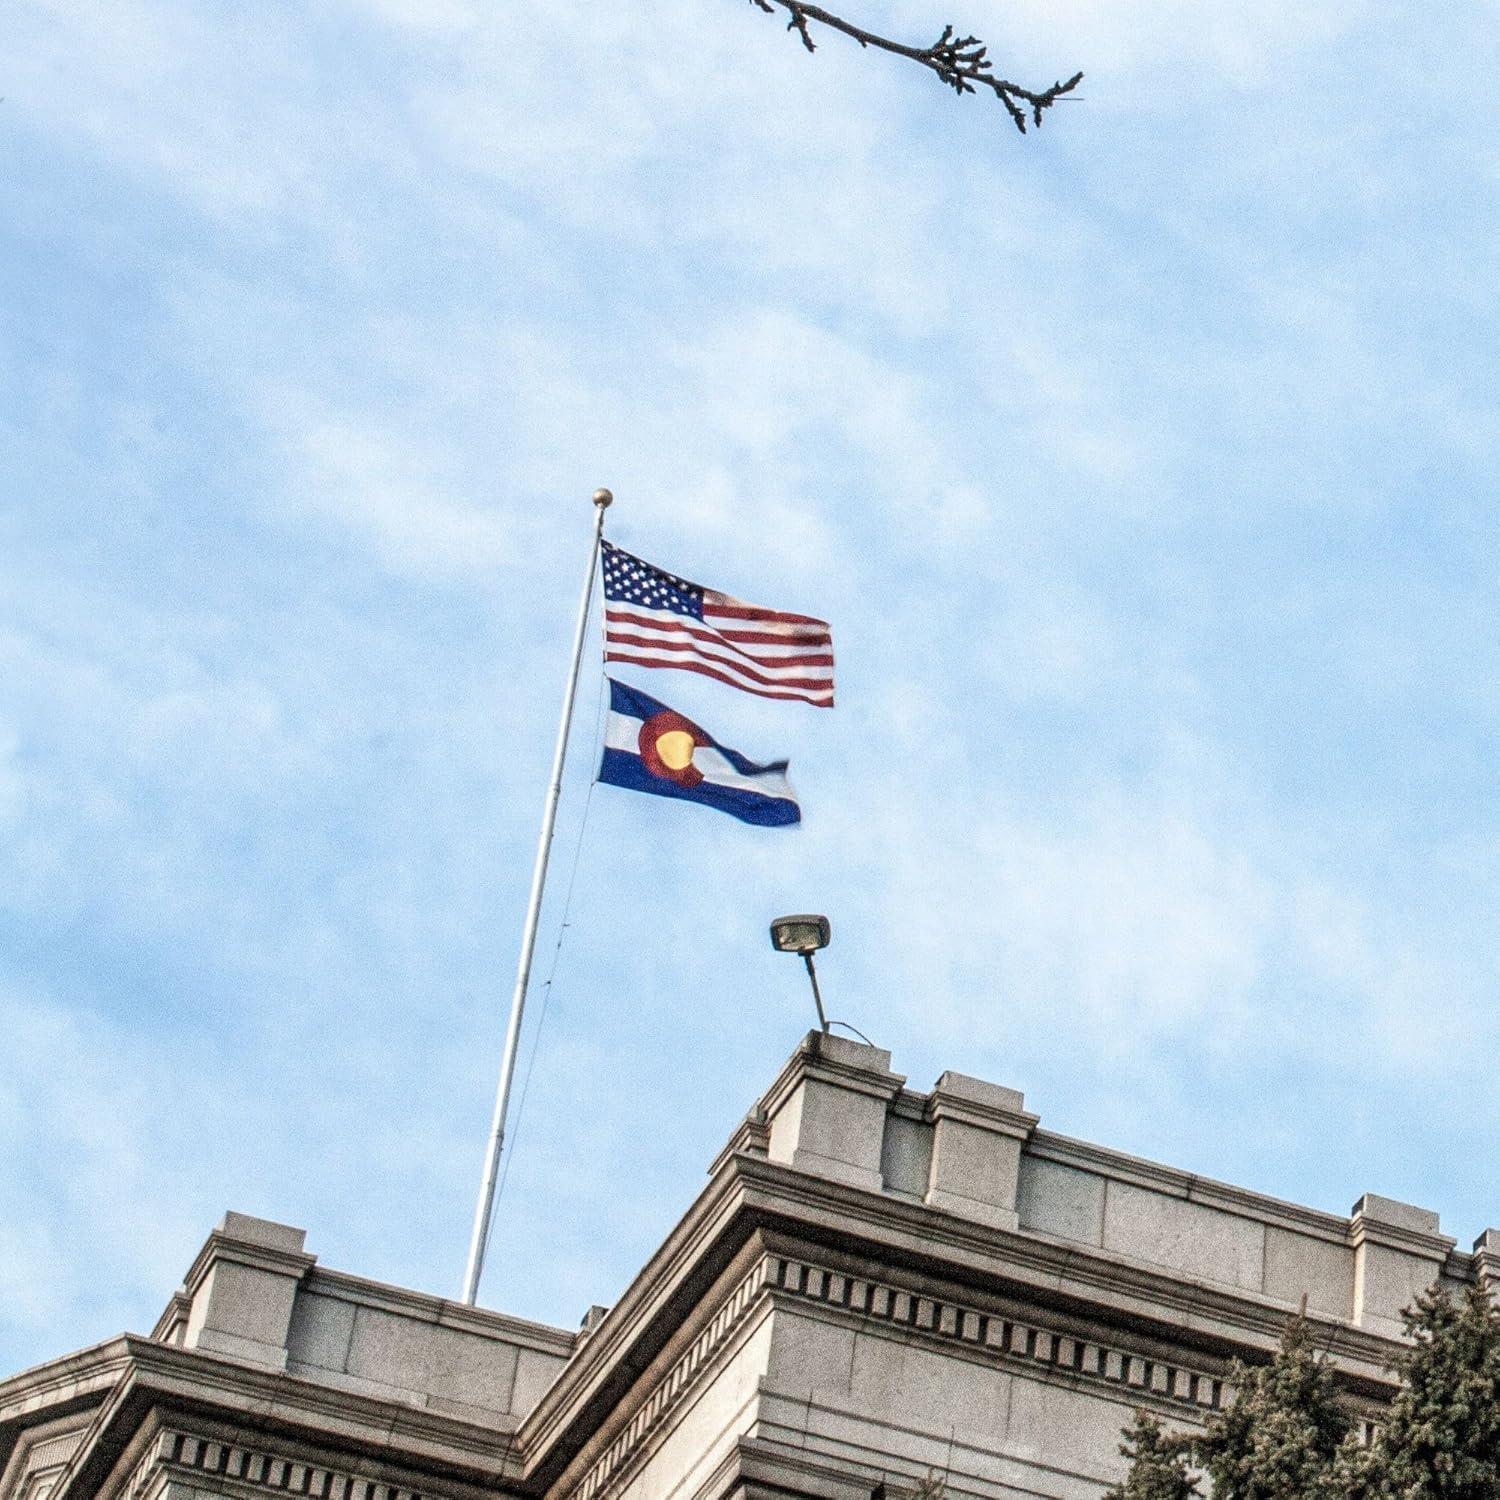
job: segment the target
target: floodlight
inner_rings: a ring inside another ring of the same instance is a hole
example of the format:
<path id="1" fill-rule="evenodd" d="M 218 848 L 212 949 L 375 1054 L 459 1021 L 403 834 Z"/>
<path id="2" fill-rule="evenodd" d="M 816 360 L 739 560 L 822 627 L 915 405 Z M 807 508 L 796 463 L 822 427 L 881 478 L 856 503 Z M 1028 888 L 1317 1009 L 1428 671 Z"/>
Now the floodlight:
<path id="1" fill-rule="evenodd" d="M 828 945 L 831 934 L 829 918 L 818 914 L 801 914 L 781 917 L 771 922 L 770 933 L 773 945 L 778 951 L 798 954 L 803 958 L 811 984 L 821 1030 L 826 1033 L 830 1029 L 823 1007 L 812 954 Z"/>
<path id="2" fill-rule="evenodd" d="M 773 945 L 778 951 L 809 954 L 828 946 L 831 934 L 829 919 L 825 916 L 814 914 L 782 916 L 771 923 L 770 932 Z"/>

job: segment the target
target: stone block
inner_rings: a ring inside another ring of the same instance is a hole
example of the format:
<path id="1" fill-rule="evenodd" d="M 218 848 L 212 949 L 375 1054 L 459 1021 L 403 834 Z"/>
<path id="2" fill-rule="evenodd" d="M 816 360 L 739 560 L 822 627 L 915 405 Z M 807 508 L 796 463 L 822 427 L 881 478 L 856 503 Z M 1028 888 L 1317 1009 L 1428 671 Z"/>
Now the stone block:
<path id="1" fill-rule="evenodd" d="M 1500 1229 L 1486 1228 L 1474 1243 L 1474 1273 L 1477 1283 L 1485 1288 L 1493 1298 L 1500 1287 Z"/>
<path id="2" fill-rule="evenodd" d="M 1304 1294 L 1310 1311 L 1344 1319 L 1352 1317 L 1354 1254 L 1350 1247 L 1273 1225 L 1266 1226 L 1264 1293 L 1285 1304 L 1298 1306 Z"/>
<path id="3" fill-rule="evenodd" d="M 1441 1262 L 1409 1254 L 1367 1241 L 1356 1251 L 1356 1270 L 1353 1290 L 1354 1320 L 1361 1328 L 1393 1338 L 1400 1337 L 1403 1331 L 1401 1312 L 1438 1278 Z"/>
<path id="4" fill-rule="evenodd" d="M 884 1185 L 887 1190 L 920 1200 L 927 1191 L 930 1176 L 934 1133 L 931 1124 L 892 1113 L 886 1119 L 881 1164 Z"/>
<path id="5" fill-rule="evenodd" d="M 933 1091 L 935 1095 L 945 1096 L 955 1101 L 967 1102 L 997 1113 L 1021 1113 L 1024 1109 L 1024 1095 L 1019 1091 L 952 1071 L 945 1071 L 938 1080 Z"/>
<path id="6" fill-rule="evenodd" d="M 950 1119 L 939 1119 L 935 1128 L 930 1183 L 925 1198 L 927 1205 L 1009 1230 L 1017 1227 L 1016 1197 L 1021 1145 L 1018 1140 Z"/>
<path id="7" fill-rule="evenodd" d="M 355 1305 L 345 1300 L 304 1292 L 297 1297 L 291 1318 L 287 1344 L 288 1358 L 291 1364 L 342 1372 L 346 1371 L 355 1316 Z"/>
<path id="8" fill-rule="evenodd" d="M 847 1396 L 858 1334 L 851 1328 L 836 1326 L 818 1319 L 798 1316 L 782 1309 L 775 1314 L 767 1380 L 778 1392 L 788 1397 L 827 1400 Z"/>
<path id="9" fill-rule="evenodd" d="M 531 1412 L 554 1382 L 567 1360 L 562 1357 L 522 1347 L 517 1350 L 514 1377 L 509 1405 L 509 1412 L 520 1419 Z"/>
<path id="10" fill-rule="evenodd" d="M 973 1436 L 992 1434 L 1005 1410 L 1011 1377 L 994 1367 L 888 1337 L 861 1333 L 856 1337 L 848 1387 L 853 1406 L 863 1417 L 888 1424 Z"/>
<path id="11" fill-rule="evenodd" d="M 1105 1195 L 1104 1248 L 1180 1272 L 1196 1279 L 1260 1291 L 1264 1281 L 1265 1224 L 1127 1183 L 1110 1180 Z"/>
<path id="12" fill-rule="evenodd" d="M 1129 1423 L 1133 1407 L 1129 1399 L 1114 1400 L 1101 1393 L 1046 1384 L 1028 1379 L 1014 1382 L 1005 1437 L 1008 1453 L 1044 1462 L 1048 1479 L 1044 1486 L 1028 1486 L 1024 1493 L 1098 1497 L 1103 1484 L 1087 1487 L 1079 1483 L 1063 1488 L 1062 1475 L 1097 1473 L 1099 1456 L 1115 1453 L 1121 1428 Z"/>
<path id="13" fill-rule="evenodd" d="M 1102 1245 L 1106 1179 L 1091 1173 L 1027 1155 L 1023 1157 L 1019 1171 L 1017 1208 L 1021 1227 L 1060 1238 L 1095 1246 Z"/>
<path id="14" fill-rule="evenodd" d="M 459 1400 L 499 1412 L 510 1411 L 519 1353 L 516 1346 L 476 1336 L 425 1321 L 362 1306 L 356 1311 L 347 1364 L 347 1373 L 425 1396 L 430 1395 Z"/>

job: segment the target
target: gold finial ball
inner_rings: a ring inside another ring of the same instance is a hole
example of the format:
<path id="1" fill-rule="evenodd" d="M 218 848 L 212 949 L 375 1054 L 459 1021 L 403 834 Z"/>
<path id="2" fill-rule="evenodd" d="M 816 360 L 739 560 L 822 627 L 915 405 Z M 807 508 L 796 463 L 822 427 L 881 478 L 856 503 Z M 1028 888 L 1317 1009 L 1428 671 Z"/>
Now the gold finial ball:
<path id="1" fill-rule="evenodd" d="M 592 497 L 593 503 L 601 509 L 606 508 L 612 503 L 614 498 L 612 492 L 607 488 L 600 488 L 595 490 Z"/>

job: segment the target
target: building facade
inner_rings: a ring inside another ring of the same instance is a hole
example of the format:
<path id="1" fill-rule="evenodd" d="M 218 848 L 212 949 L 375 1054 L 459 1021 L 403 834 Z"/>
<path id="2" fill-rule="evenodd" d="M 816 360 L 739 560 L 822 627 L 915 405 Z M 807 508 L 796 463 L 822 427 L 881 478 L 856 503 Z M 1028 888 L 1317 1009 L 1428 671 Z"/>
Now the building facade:
<path id="1" fill-rule="evenodd" d="M 787 1500 L 888 1500 L 939 1474 L 953 1496 L 1095 1498 L 1122 1473 L 1118 1432 L 1141 1406 L 1188 1427 L 1227 1400 L 1232 1359 L 1263 1357 L 1301 1306 L 1339 1369 L 1349 1402 L 1373 1418 L 1388 1395 L 1401 1308 L 1432 1282 L 1493 1287 L 1500 1276 L 1500 1232 L 1486 1231 L 1471 1253 L 1459 1253 L 1431 1212 L 1367 1193 L 1346 1218 L 1292 1205 L 1045 1131 L 1015 1091 L 949 1072 L 926 1095 L 908 1089 L 882 1049 L 811 1033 L 714 1162 L 706 1188 L 612 1309 L 594 1309 L 573 1333 L 319 1267 L 300 1230 L 230 1212 L 213 1232 L 149 1336 L 124 1335 L 0 1382 L 0 1500 Z"/>

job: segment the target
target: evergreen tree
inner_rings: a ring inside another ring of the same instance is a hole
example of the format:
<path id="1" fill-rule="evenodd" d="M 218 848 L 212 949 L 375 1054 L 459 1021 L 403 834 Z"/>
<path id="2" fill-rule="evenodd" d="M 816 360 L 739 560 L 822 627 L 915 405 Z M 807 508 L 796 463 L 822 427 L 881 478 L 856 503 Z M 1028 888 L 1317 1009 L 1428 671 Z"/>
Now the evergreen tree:
<path id="1" fill-rule="evenodd" d="M 1403 1383 L 1368 1459 L 1377 1481 L 1377 1492 L 1397 1500 L 1500 1500 L 1500 1313 L 1481 1287 L 1472 1287 L 1458 1304 L 1434 1286 L 1403 1314 L 1411 1345 L 1396 1362 Z"/>
<path id="2" fill-rule="evenodd" d="M 1351 1430 L 1340 1447 L 1332 1468 L 1332 1492 L 1341 1500 L 1386 1500 L 1383 1459 L 1377 1445 L 1365 1445 L 1356 1430 Z"/>
<path id="3" fill-rule="evenodd" d="M 1235 1363 L 1235 1395 L 1227 1408 L 1211 1417 L 1203 1433 L 1191 1443 L 1193 1456 L 1211 1478 L 1214 1500 L 1332 1500 L 1339 1495 L 1335 1470 L 1351 1422 L 1335 1403 L 1333 1371 L 1314 1351 L 1306 1321 L 1299 1317 L 1288 1325 L 1274 1360 L 1267 1366 L 1251 1368 Z"/>
<path id="4" fill-rule="evenodd" d="M 1188 1469 L 1186 1451 L 1187 1440 L 1180 1435 L 1167 1433 L 1157 1418 L 1142 1409 L 1136 1415 L 1133 1425 L 1121 1430 L 1124 1439 L 1118 1451 L 1132 1462 L 1127 1478 L 1107 1492 L 1104 1500 L 1189 1500 L 1200 1493 Z"/>

